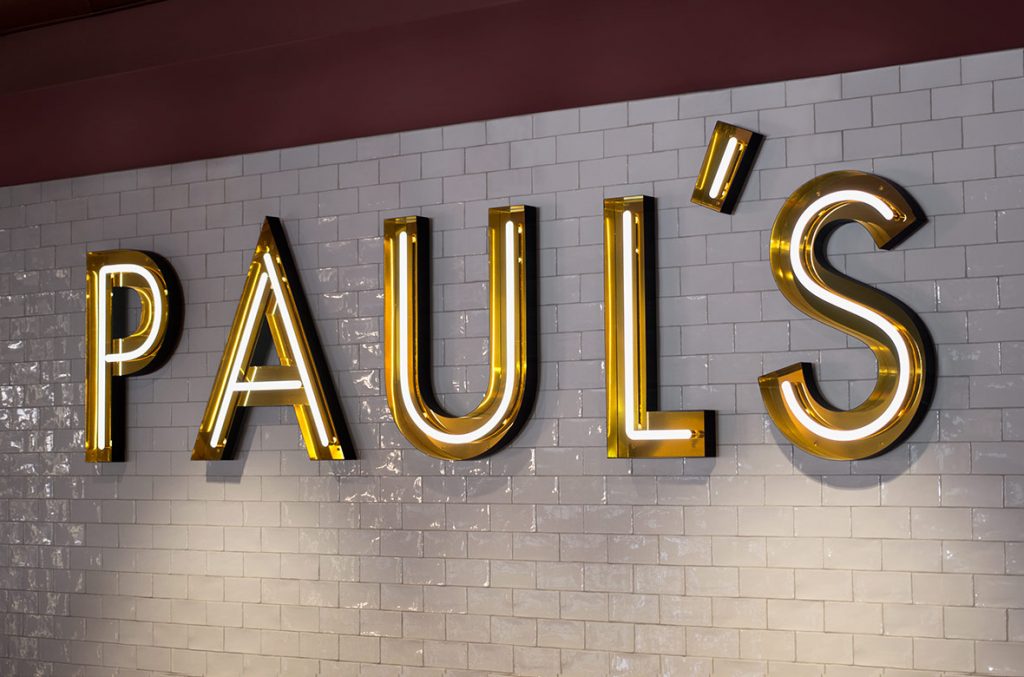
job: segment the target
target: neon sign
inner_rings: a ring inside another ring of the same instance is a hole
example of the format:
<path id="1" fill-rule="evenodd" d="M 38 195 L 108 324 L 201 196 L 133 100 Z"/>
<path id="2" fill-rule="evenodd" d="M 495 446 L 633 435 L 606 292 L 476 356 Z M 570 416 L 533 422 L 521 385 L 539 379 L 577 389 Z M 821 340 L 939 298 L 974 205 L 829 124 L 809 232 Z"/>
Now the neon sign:
<path id="1" fill-rule="evenodd" d="M 607 418 L 608 456 L 614 458 L 635 458 L 701 456 L 714 447 L 709 442 L 714 413 L 701 411 L 681 412 L 653 411 L 657 391 L 647 365 L 657 357 L 647 352 L 648 336 L 657 332 L 654 316 L 654 299 L 646 291 L 653 286 L 654 265 L 647 265 L 645 257 L 654 253 L 653 199 L 643 196 L 605 199 L 605 311 Z"/>
<path id="2" fill-rule="evenodd" d="M 810 364 L 791 365 L 758 378 L 768 416 L 791 442 L 812 454 L 835 460 L 861 459 L 881 453 L 904 439 L 918 420 L 933 380 L 927 336 L 919 318 L 896 300 L 829 267 L 822 245 L 838 223 L 853 221 L 867 229 L 879 247 L 890 248 L 924 220 L 898 186 L 880 177 L 853 170 L 827 173 L 799 187 L 781 207 L 771 231 L 770 266 L 781 294 L 805 315 L 865 342 L 878 360 L 878 379 L 868 399 L 848 411 L 831 408 L 817 394 Z M 419 451 L 446 460 L 467 460 L 492 451 L 511 440 L 528 413 L 537 377 L 532 239 L 536 220 L 532 207 L 514 206 L 489 209 L 490 330 L 488 387 L 480 404 L 466 416 L 451 416 L 438 406 L 429 382 L 429 243 L 427 219 L 416 216 L 389 218 L 384 223 L 384 366 L 388 405 L 398 428 Z M 240 420 L 238 407 L 293 405 L 310 459 L 352 459 L 339 407 L 278 218 L 266 217 L 193 449 L 193 460 L 217 460 L 229 455 Z M 608 456 L 614 458 L 700 457 L 714 452 L 714 411 L 658 411 L 648 336 L 657 331 L 653 301 L 654 213 L 652 197 L 632 196 L 604 200 L 606 388 Z M 122 459 L 123 376 L 155 368 L 171 349 L 177 286 L 171 266 L 144 252 L 110 251 L 87 254 L 86 460 L 100 462 Z M 692 202 L 727 214 L 737 202 L 760 141 L 759 134 L 720 122 L 715 128 L 693 192 Z M 112 301 L 115 288 L 134 289 L 142 305 L 137 329 L 126 337 L 115 337 L 115 326 L 125 315 Z M 265 319 L 280 365 L 255 365 L 258 337 Z"/>

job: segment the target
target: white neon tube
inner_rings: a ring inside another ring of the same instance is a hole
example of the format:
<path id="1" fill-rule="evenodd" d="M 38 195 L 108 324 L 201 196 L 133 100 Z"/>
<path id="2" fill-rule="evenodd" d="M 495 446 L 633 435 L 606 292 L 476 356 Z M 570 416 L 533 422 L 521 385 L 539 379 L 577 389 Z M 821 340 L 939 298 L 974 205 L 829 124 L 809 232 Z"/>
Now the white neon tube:
<path id="1" fill-rule="evenodd" d="M 691 430 L 669 429 L 638 429 L 635 418 L 636 414 L 635 407 L 635 353 L 634 326 L 636 319 L 634 311 L 633 267 L 634 255 L 632 213 L 628 210 L 624 210 L 622 220 L 623 241 L 622 251 L 624 356 L 624 382 L 621 386 L 625 393 L 625 434 L 629 439 L 640 440 L 681 440 L 692 439 L 695 433 Z"/>
<path id="2" fill-rule="evenodd" d="M 144 356 L 153 345 L 161 328 L 163 305 L 163 297 L 156 278 L 149 270 L 142 266 L 135 264 L 113 264 L 100 267 L 98 274 L 100 283 L 100 300 L 106 300 L 106 281 L 108 275 L 123 273 L 133 273 L 143 277 L 150 289 L 153 300 L 153 324 L 151 330 L 142 344 L 133 350 L 125 353 L 105 354 L 105 361 L 113 363 L 133 360 Z M 101 317 L 104 321 L 102 325 L 105 335 L 106 303 L 99 303 Z M 106 344 L 101 344 L 104 350 Z"/>
<path id="3" fill-rule="evenodd" d="M 907 342 L 894 325 L 876 312 L 838 295 L 819 285 L 808 273 L 804 267 L 800 254 L 800 248 L 804 232 L 812 217 L 825 207 L 841 202 L 852 201 L 866 203 L 888 221 L 895 217 L 892 209 L 882 200 L 867 192 L 855 190 L 841 190 L 822 196 L 809 205 L 797 220 L 790 242 L 790 261 L 796 277 L 807 291 L 825 302 L 854 314 L 881 329 L 893 343 L 896 349 L 898 362 L 898 379 L 895 393 L 887 408 L 878 418 L 863 426 L 849 430 L 837 430 L 824 426 L 807 414 L 797 398 L 792 383 L 786 380 L 782 384 L 782 392 L 785 403 L 795 418 L 812 433 L 826 439 L 837 441 L 851 441 L 861 439 L 879 431 L 893 420 L 902 406 L 910 384 L 910 356 Z"/>
<path id="4" fill-rule="evenodd" d="M 724 181 L 726 173 L 731 164 L 733 156 L 737 147 L 737 139 L 731 136 L 728 141 L 711 186 L 709 193 L 710 198 L 714 199 L 718 197 Z"/>
<path id="5" fill-rule="evenodd" d="M 100 363 L 118 363 L 133 360 L 145 355 L 152 346 L 160 332 L 163 319 L 163 296 L 155 276 L 146 268 L 137 264 L 111 264 L 102 267 L 97 271 L 98 281 L 98 291 L 97 306 L 99 314 L 97 324 L 97 347 Z M 150 289 L 153 301 L 152 322 L 149 334 L 140 346 L 126 353 L 107 353 L 107 308 L 108 304 L 107 287 L 107 276 L 121 273 L 130 273 L 140 275 L 146 282 Z M 106 438 L 106 407 L 97 407 L 97 441 L 105 448 L 109 442 Z M 107 375 L 104 373 L 97 378 L 97 402 L 106 403 L 106 387 Z"/>
<path id="6" fill-rule="evenodd" d="M 303 388 L 302 382 L 298 380 L 280 380 L 278 381 L 271 381 L 237 382 L 233 389 L 236 392 L 269 391 L 278 390 L 294 390 Z"/>
<path id="7" fill-rule="evenodd" d="M 286 303 L 281 285 L 270 253 L 266 252 L 263 256 L 265 267 L 270 279 L 277 302 L 278 307 L 282 315 L 286 331 L 302 384 L 306 394 L 308 404 L 313 416 L 321 444 L 326 447 L 329 442 L 326 429 L 313 388 L 309 372 L 301 351 L 291 316 Z"/>
<path id="8" fill-rule="evenodd" d="M 505 225 L 505 299 L 506 315 L 505 319 L 506 337 L 504 390 L 498 406 L 493 415 L 479 427 L 467 433 L 455 434 L 440 431 L 423 419 L 413 400 L 410 386 L 412 378 L 409 361 L 409 348 L 408 235 L 404 230 L 399 233 L 398 271 L 399 333 L 399 379 L 402 401 L 414 425 L 426 435 L 440 442 L 453 445 L 475 442 L 491 432 L 506 416 L 514 394 L 515 354 L 515 334 L 517 259 L 515 255 L 515 226 L 510 219 Z"/>

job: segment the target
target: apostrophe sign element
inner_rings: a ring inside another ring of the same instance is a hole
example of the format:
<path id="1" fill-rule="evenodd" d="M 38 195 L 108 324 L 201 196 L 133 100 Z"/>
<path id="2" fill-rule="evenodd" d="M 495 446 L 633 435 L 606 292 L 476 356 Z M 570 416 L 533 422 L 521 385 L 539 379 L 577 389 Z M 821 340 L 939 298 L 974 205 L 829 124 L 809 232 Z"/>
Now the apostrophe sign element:
<path id="1" fill-rule="evenodd" d="M 751 131 L 719 120 L 715 126 L 691 196 L 691 202 L 719 212 L 731 213 L 740 196 L 763 137 Z"/>

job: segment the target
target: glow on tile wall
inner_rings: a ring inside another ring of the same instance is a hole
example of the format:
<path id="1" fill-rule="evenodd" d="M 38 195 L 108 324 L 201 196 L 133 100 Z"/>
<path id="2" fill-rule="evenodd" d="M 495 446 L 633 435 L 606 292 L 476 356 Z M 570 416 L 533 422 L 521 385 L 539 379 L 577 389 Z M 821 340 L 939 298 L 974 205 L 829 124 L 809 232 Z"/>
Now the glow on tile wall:
<path id="1" fill-rule="evenodd" d="M 555 112 L 48 183 L 0 188 L 0 594 L 2 610 L 1 674 L 416 675 L 839 675 L 854 677 L 1024 673 L 1024 54 L 1020 50 L 805 80 Z M 838 408 L 855 407 L 876 385 L 876 360 L 861 344 L 798 313 L 774 286 L 768 251 L 771 223 L 786 198 L 809 178 L 841 168 L 875 173 L 904 186 L 929 220 L 897 248 L 881 252 L 859 226 L 843 226 L 829 239 L 828 260 L 840 270 L 900 300 L 922 319 L 935 345 L 937 384 L 923 421 L 907 441 L 873 460 L 827 461 L 794 448 L 766 415 L 756 378 L 796 362 L 814 362 L 821 395 Z M 521 432 L 500 452 L 454 463 L 413 450 L 390 418 L 384 383 L 383 221 L 414 214 L 431 218 L 432 379 L 440 404 L 455 414 L 473 410 L 487 388 L 489 371 L 487 209 L 517 204 L 537 206 L 539 363 L 536 403 Z M 358 459 L 312 463 L 291 407 L 256 407 L 245 416 L 234 461 L 188 460 L 265 215 L 281 217 Z M 608 459 L 605 426 L 603 200 L 637 193 L 654 196 L 657 223 L 658 389 L 661 410 L 716 410 L 716 457 Z M 84 463 L 85 252 L 119 248 L 157 251 L 174 264 L 185 298 L 184 334 L 165 367 L 127 383 L 127 462 Z M 766 137 L 734 214 L 712 212 L 689 202 L 711 130 L 720 119 Z"/>

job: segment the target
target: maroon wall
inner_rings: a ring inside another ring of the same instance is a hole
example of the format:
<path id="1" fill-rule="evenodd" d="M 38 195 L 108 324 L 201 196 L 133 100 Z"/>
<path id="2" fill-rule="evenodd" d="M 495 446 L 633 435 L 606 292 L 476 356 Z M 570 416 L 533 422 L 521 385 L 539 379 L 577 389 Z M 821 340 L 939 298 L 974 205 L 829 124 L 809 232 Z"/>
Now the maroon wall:
<path id="1" fill-rule="evenodd" d="M 1009 0 L 938 2 L 934 0 L 787 0 L 783 2 L 687 0 L 381 0 L 359 3 L 332 0 L 167 0 L 131 9 L 0 37 L 0 185 L 108 171 L 583 105 L 833 73 L 1022 46 L 1024 4 Z"/>

